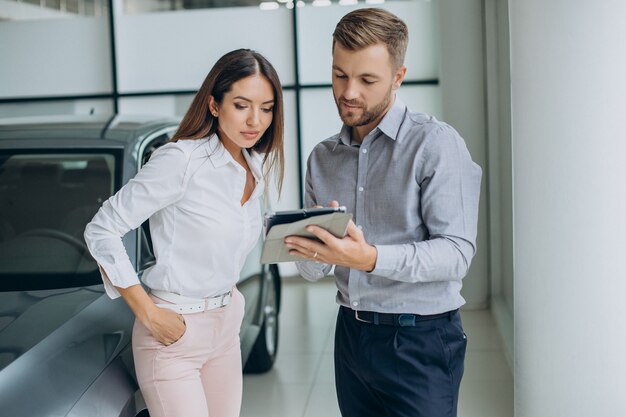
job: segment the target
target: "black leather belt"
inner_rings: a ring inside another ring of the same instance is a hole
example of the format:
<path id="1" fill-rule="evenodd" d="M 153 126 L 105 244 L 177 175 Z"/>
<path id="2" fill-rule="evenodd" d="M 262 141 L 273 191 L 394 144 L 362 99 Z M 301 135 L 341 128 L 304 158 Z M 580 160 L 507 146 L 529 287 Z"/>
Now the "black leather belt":
<path id="1" fill-rule="evenodd" d="M 417 322 L 432 320 L 443 318 L 450 318 L 459 310 L 457 309 L 443 313 L 430 315 L 407 314 L 401 313 L 382 313 L 367 311 L 361 311 L 353 310 L 345 306 L 341 306 L 345 313 L 354 318 L 358 321 L 375 325 L 383 325 L 403 327 L 415 326 Z"/>

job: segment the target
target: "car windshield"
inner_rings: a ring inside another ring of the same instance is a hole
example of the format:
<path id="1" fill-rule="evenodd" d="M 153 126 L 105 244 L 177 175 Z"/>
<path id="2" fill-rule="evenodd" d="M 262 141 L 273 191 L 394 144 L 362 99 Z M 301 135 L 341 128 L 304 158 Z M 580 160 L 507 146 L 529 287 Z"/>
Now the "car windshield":
<path id="1" fill-rule="evenodd" d="M 97 265 L 87 250 L 83 237 L 83 230 L 100 206 L 112 193 L 115 187 L 116 157 L 113 153 L 76 152 L 66 153 L 19 151 L 0 152 L 0 291 L 18 291 L 76 287 L 96 284 L 100 282 Z"/>

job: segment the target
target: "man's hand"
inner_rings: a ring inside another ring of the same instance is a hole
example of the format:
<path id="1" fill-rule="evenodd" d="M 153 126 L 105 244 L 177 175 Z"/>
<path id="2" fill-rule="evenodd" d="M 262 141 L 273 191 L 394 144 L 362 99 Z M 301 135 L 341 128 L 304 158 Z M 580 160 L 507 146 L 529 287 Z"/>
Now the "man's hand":
<path id="1" fill-rule="evenodd" d="M 366 242 L 363 233 L 352 220 L 348 223 L 347 235 L 340 240 L 324 229 L 313 225 L 307 227 L 307 230 L 312 233 L 323 242 L 321 243 L 311 239 L 295 236 L 288 236 L 285 240 L 285 244 L 290 250 L 290 254 L 306 259 L 330 264 L 343 266 L 368 272 L 373 270 L 376 266 L 377 252 L 376 248 Z"/>

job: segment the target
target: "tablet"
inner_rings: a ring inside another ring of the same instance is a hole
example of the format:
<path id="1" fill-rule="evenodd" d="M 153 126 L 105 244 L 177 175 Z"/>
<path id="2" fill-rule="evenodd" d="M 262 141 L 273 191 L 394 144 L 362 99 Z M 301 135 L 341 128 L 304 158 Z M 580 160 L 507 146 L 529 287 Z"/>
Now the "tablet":
<path id="1" fill-rule="evenodd" d="M 310 225 L 316 225 L 325 229 L 340 239 L 346 235 L 348 223 L 352 217 L 352 213 L 346 213 L 346 207 L 325 207 L 318 208 L 284 211 L 267 213 L 264 219 L 265 237 L 261 257 L 261 263 L 268 264 L 283 262 L 302 261 L 300 257 L 290 255 L 289 250 L 284 244 L 284 239 L 288 236 L 293 235 L 317 239 L 314 235 L 305 229 Z"/>
<path id="2" fill-rule="evenodd" d="M 340 212 L 346 212 L 346 206 L 341 206 L 339 207 L 327 207 L 303 209 L 285 211 L 271 212 L 266 213 L 264 217 L 264 222 L 265 234 L 275 225 L 290 223 L 311 217 Z"/>

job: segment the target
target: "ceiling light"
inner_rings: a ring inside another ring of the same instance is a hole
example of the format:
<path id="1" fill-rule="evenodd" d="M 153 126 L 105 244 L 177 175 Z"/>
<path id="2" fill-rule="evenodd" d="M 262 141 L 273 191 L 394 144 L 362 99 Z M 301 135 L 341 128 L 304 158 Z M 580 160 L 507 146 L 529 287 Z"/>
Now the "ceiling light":
<path id="1" fill-rule="evenodd" d="M 279 8 L 279 4 L 276 2 L 270 1 L 272 2 L 261 2 L 259 5 L 260 9 L 263 10 L 275 10 Z"/>

